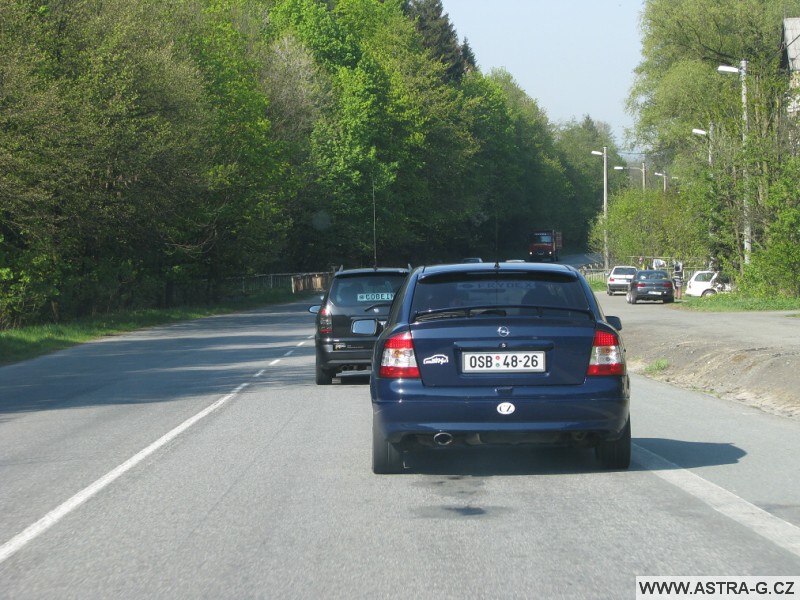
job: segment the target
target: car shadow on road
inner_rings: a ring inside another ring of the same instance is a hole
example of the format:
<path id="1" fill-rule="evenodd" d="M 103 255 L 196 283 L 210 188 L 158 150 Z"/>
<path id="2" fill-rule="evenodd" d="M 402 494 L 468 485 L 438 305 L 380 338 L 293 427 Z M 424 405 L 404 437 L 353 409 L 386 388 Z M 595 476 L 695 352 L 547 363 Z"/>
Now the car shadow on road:
<path id="1" fill-rule="evenodd" d="M 511 446 L 505 447 L 480 446 L 414 451 L 405 454 L 406 473 L 429 475 L 473 476 L 561 475 L 599 472 L 614 472 L 601 469 L 596 460 L 594 450 L 589 448 Z M 747 453 L 733 444 L 727 443 L 691 442 L 658 438 L 639 438 L 634 440 L 630 471 L 647 471 L 705 467 L 738 463 Z"/>
<path id="2" fill-rule="evenodd" d="M 633 463 L 630 469 L 641 470 L 673 470 L 677 468 L 694 468 L 733 464 L 737 463 L 748 453 L 732 443 L 700 442 L 659 438 L 635 438 L 633 449 Z"/>
<path id="3" fill-rule="evenodd" d="M 578 474 L 594 471 L 598 469 L 593 450 L 563 447 L 497 446 L 463 447 L 407 452 L 404 457 L 408 473 L 428 475 L 479 476 L 557 475 L 562 474 Z"/>
<path id="4" fill-rule="evenodd" d="M 370 376 L 369 371 L 356 371 L 354 372 L 341 373 L 336 377 L 338 377 L 338 384 L 341 385 L 364 386 L 368 386 L 370 382 Z M 335 378 L 333 382 L 337 381 Z"/>

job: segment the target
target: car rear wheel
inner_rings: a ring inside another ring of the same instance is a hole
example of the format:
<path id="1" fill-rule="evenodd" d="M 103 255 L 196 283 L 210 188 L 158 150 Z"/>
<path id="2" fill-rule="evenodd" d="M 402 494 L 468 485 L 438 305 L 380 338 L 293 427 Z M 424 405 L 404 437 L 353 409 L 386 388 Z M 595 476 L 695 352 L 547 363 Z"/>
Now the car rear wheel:
<path id="1" fill-rule="evenodd" d="M 711 296 L 716 294 L 716 291 L 712 289 L 708 289 L 708 290 L 703 291 L 701 295 L 703 297 Z"/>
<path id="2" fill-rule="evenodd" d="M 403 468 L 403 463 L 402 454 L 393 443 L 390 442 L 382 435 L 377 427 L 373 424 L 373 458 L 372 465 L 374 474 L 393 474 L 402 472 Z"/>
<path id="3" fill-rule="evenodd" d="M 316 385 L 331 385 L 334 374 L 331 370 L 323 368 L 317 360 L 316 369 Z"/>
<path id="4" fill-rule="evenodd" d="M 630 467 L 631 451 L 631 431 L 630 416 L 629 416 L 624 427 L 621 435 L 618 439 L 610 441 L 604 441 L 598 444 L 595 449 L 596 457 L 601 467 L 605 469 L 626 469 Z"/>
<path id="5" fill-rule="evenodd" d="M 627 302 L 630 304 L 635 304 L 638 302 L 637 301 L 634 295 L 630 292 L 628 292 L 627 297 Z"/>

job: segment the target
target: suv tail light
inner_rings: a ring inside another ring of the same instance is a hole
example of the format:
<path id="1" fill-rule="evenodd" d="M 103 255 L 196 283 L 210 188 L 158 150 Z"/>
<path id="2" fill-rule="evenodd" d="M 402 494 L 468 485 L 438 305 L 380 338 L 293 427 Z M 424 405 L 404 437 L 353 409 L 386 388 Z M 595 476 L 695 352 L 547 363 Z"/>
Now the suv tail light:
<path id="1" fill-rule="evenodd" d="M 383 348 L 383 352 L 379 372 L 379 376 L 389 378 L 419 378 L 420 376 L 415 356 L 412 338 L 410 332 L 394 335 L 387 340 Z"/>
<path id="2" fill-rule="evenodd" d="M 319 317 L 319 333 L 331 333 L 333 330 L 332 317 L 329 309 L 327 306 L 323 306 L 320 310 Z"/>
<path id="3" fill-rule="evenodd" d="M 611 375 L 615 376 L 624 375 L 625 371 L 625 364 L 618 336 L 616 334 L 604 331 L 595 331 L 592 351 L 588 369 L 587 370 L 587 376 L 596 376 Z"/>

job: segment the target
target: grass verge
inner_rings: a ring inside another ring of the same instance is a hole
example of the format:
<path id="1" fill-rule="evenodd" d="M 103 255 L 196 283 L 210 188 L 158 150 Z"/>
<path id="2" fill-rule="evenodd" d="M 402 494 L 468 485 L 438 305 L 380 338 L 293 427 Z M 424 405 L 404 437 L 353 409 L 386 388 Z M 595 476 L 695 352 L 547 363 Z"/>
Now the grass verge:
<path id="1" fill-rule="evenodd" d="M 787 311 L 800 310 L 800 299 L 774 297 L 770 298 L 756 298 L 733 292 L 735 293 L 720 293 L 705 297 L 692 297 L 684 295 L 681 302 L 677 306 L 683 309 L 705 312 L 734 312 L 757 311 Z"/>
<path id="2" fill-rule="evenodd" d="M 289 302 L 298 299 L 297 295 L 286 289 L 270 289 L 245 297 L 227 301 L 218 305 L 208 306 L 190 306 L 159 310 L 153 309 L 116 313 L 78 320 L 74 322 L 47 324 L 0 331 L 0 365 L 8 364 L 41 356 L 101 337 L 119 334 L 157 325 L 252 309 L 267 305 Z"/>
<path id="3" fill-rule="evenodd" d="M 652 375 L 663 371 L 669 368 L 669 361 L 665 358 L 660 358 L 645 367 L 644 373 Z"/>

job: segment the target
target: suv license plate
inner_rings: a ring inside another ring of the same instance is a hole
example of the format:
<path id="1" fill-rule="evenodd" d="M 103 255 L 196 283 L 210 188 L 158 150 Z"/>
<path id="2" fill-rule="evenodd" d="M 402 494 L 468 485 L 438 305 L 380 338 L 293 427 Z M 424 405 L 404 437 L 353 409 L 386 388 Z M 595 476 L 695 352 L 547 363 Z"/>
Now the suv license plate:
<path id="1" fill-rule="evenodd" d="M 462 371 L 466 373 L 487 372 L 545 372 L 545 353 L 541 351 L 529 351 L 527 352 L 465 352 L 462 356 Z"/>

